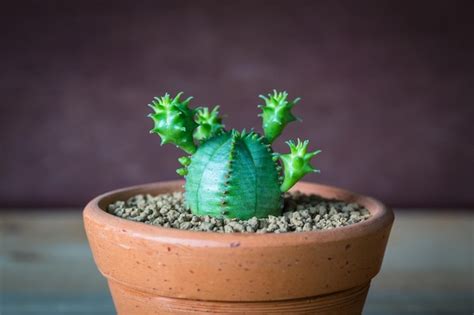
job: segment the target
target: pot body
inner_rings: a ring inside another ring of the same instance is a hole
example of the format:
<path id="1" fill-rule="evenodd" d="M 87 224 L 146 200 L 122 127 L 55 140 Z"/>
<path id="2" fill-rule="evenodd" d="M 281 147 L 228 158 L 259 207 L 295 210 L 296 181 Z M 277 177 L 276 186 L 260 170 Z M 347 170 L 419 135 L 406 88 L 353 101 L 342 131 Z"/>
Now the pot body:
<path id="1" fill-rule="evenodd" d="M 101 195 L 90 202 L 84 210 L 85 228 L 95 261 L 101 273 L 107 278 L 118 314 L 202 314 L 206 313 L 227 314 L 361 314 L 371 279 L 379 272 L 393 219 L 393 212 L 378 201 L 336 188 L 303 182 L 296 185 L 294 189 L 323 196 L 361 204 L 370 210 L 371 216 L 368 220 L 352 225 L 331 230 L 274 234 L 248 234 L 234 233 L 228 234 L 186 231 L 158 227 L 130 221 L 113 216 L 103 210 L 110 203 L 119 199 L 124 200 L 136 194 L 156 194 L 182 190 L 183 181 L 174 181 L 137 186 Z"/>

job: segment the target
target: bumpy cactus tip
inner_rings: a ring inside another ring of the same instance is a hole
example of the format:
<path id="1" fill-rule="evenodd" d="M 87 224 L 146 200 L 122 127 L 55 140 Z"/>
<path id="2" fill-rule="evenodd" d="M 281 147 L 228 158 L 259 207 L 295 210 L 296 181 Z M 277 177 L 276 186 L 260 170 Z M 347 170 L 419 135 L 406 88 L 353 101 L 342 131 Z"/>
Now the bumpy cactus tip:
<path id="1" fill-rule="evenodd" d="M 297 98 L 292 101 L 287 100 L 288 95 L 286 91 L 282 92 L 278 92 L 274 90 L 273 94 L 270 94 L 266 97 L 262 95 L 258 96 L 265 101 L 265 105 L 258 105 L 258 107 L 262 109 L 262 113 L 258 115 L 263 118 L 263 126 L 264 134 L 270 144 L 280 135 L 287 124 L 298 119 L 291 113 L 291 110 L 296 103 L 301 99 Z"/>
<path id="2" fill-rule="evenodd" d="M 159 134 L 162 140 L 161 144 L 172 143 L 186 152 L 190 154 L 194 153 L 197 148 L 194 143 L 193 138 L 193 133 L 197 125 L 193 118 L 195 111 L 189 108 L 188 105 L 192 97 L 190 97 L 183 101 L 179 101 L 182 94 L 182 92 L 177 94 L 174 98 L 170 98 L 169 93 L 160 98 L 156 97 L 149 106 L 154 110 L 154 113 L 147 115 L 154 120 L 154 128 L 149 132 Z"/>
<path id="3" fill-rule="evenodd" d="M 319 170 L 313 168 L 310 163 L 311 158 L 320 153 L 321 150 L 311 152 L 307 152 L 307 148 L 309 143 L 308 139 L 302 142 L 298 138 L 296 144 L 292 141 L 287 141 L 287 143 L 290 148 L 290 154 L 285 154 L 279 155 L 284 167 L 284 180 L 281 186 L 281 191 L 284 192 L 288 191 L 289 189 L 305 175 L 314 172 L 319 172 Z"/>
<path id="4" fill-rule="evenodd" d="M 287 101 L 288 93 L 275 91 L 267 97 L 260 96 L 266 101 L 266 106 L 261 106 L 262 112 L 264 136 L 252 131 L 248 132 L 232 130 L 226 131 L 218 114 L 218 105 L 211 110 L 202 106 L 194 110 L 188 107 L 191 98 L 180 101 L 181 92 L 174 99 L 167 94 L 160 98 L 155 98 L 149 106 L 155 111 L 150 115 L 156 126 L 150 131 L 159 135 L 163 143 L 172 143 L 190 155 L 177 159 L 182 166 L 176 171 L 186 178 L 185 191 L 186 202 L 194 214 L 202 215 L 221 216 L 232 218 L 247 219 L 254 216 L 261 217 L 280 214 L 283 205 L 282 192 L 287 191 L 306 174 L 317 171 L 311 165 L 309 160 L 321 151 L 307 152 L 308 141 L 287 142 L 290 148 L 290 154 L 280 154 L 273 152 L 271 144 L 281 133 L 289 122 L 297 120 L 290 111 L 299 98 L 291 102 Z"/>
<path id="5" fill-rule="evenodd" d="M 222 131 L 224 127 L 222 123 L 222 119 L 218 115 L 219 106 L 215 106 L 211 112 L 207 107 L 201 107 L 196 110 L 196 121 L 198 125 L 194 133 L 194 139 L 201 141 L 206 140 L 216 135 L 221 131 Z"/>

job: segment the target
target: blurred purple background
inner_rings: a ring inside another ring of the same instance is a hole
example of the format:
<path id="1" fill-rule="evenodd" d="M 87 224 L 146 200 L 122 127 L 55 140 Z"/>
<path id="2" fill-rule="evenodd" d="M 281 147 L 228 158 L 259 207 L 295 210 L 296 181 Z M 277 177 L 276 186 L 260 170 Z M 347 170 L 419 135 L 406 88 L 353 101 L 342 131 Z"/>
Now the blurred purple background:
<path id="1" fill-rule="evenodd" d="M 474 127 L 474 51 L 473 2 L 389 1 L 254 1 L 180 1 L 120 2 L 18 1 L 1 5 L 0 94 L 0 206 L 25 207 L 81 206 L 98 193 L 123 186 L 179 178 L 175 172 L 181 152 L 172 146 L 159 146 L 159 137 L 148 133 L 153 123 L 145 116 L 150 110 L 146 105 L 155 96 L 182 91 L 195 97 L 193 105 L 221 105 L 227 127 L 260 129 L 257 106 L 259 94 L 270 92 L 274 88 L 287 90 L 291 97 L 302 96 L 302 101 L 295 107 L 295 114 L 303 118 L 303 123 L 292 123 L 276 144 L 277 151 L 286 151 L 285 140 L 298 137 L 310 139 L 312 148 L 321 148 L 324 152 L 312 163 L 323 172 L 305 179 L 338 186 L 379 198 L 393 206 L 418 207 L 474 207 Z"/>

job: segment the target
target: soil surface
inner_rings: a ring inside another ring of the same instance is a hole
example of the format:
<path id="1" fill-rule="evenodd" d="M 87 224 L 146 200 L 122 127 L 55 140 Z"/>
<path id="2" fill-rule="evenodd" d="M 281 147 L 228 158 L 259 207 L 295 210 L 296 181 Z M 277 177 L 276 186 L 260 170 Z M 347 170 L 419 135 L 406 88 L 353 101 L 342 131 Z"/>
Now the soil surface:
<path id="1" fill-rule="evenodd" d="M 183 192 L 174 192 L 176 193 L 163 194 L 155 196 L 149 195 L 137 195 L 125 201 L 116 201 L 108 206 L 107 212 L 126 219 L 130 220 L 163 227 L 187 230 L 228 233 L 237 232 L 260 233 L 276 233 L 308 231 L 330 229 L 345 226 L 363 221 L 370 217 L 369 211 L 363 206 L 353 203 L 347 203 L 335 200 L 328 200 L 316 195 L 308 195 L 297 192 L 284 194 L 284 208 L 281 216 L 270 216 L 266 218 L 258 218 L 254 217 L 247 220 L 216 218 L 208 216 L 194 216 L 185 205 Z"/>

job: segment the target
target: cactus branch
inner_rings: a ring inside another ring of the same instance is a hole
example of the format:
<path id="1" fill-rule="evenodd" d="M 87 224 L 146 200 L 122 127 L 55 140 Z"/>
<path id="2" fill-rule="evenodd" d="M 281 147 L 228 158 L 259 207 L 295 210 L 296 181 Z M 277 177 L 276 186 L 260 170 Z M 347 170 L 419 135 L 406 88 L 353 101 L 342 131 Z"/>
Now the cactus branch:
<path id="1" fill-rule="evenodd" d="M 178 160 L 180 163 L 182 165 L 186 167 L 190 165 L 191 161 L 191 158 L 187 156 L 183 156 L 183 157 L 178 158 Z"/>
<path id="2" fill-rule="evenodd" d="M 194 138 L 199 141 L 203 141 L 208 139 L 216 135 L 221 131 L 222 131 L 224 127 L 222 123 L 222 119 L 218 115 L 219 106 L 215 106 L 211 111 L 206 107 L 201 107 L 196 110 L 195 122 L 199 125 L 194 132 Z"/>
<path id="3" fill-rule="evenodd" d="M 262 95 L 258 96 L 265 101 L 265 105 L 259 105 L 258 107 L 262 109 L 262 113 L 258 115 L 263 118 L 263 126 L 264 134 L 269 143 L 271 143 L 280 135 L 287 124 L 298 119 L 291 113 L 292 107 L 301 99 L 297 98 L 292 101 L 287 100 L 288 92 L 278 92 L 274 89 L 273 94 L 270 94 L 266 97 Z"/>
<path id="4" fill-rule="evenodd" d="M 309 143 L 308 139 L 302 142 L 298 139 L 296 144 L 292 141 L 287 142 L 290 148 L 290 153 L 278 155 L 284 167 L 284 179 L 280 189 L 283 193 L 287 191 L 298 181 L 304 176 L 309 173 L 316 172 L 320 171 L 313 168 L 310 163 L 311 158 L 320 153 L 321 149 L 313 152 L 307 152 L 307 148 Z"/>
<path id="5" fill-rule="evenodd" d="M 183 101 L 179 101 L 183 92 L 179 93 L 173 98 L 167 93 L 162 97 L 155 97 L 149 106 L 155 112 L 148 115 L 154 122 L 154 128 L 149 132 L 158 134 L 161 138 L 161 144 L 172 143 L 186 152 L 190 154 L 194 153 L 197 149 L 193 140 L 193 133 L 197 125 L 193 118 L 195 111 L 187 106 L 192 98 L 191 96 Z"/>
<path id="6" fill-rule="evenodd" d="M 191 158 L 187 156 L 185 156 L 178 158 L 179 163 L 183 166 L 183 167 L 176 170 L 177 173 L 182 176 L 186 176 L 188 173 L 188 169 L 187 169 L 191 162 Z"/>
<path id="7" fill-rule="evenodd" d="M 188 172 L 187 168 L 183 168 L 185 167 L 181 168 L 180 168 L 176 170 L 176 173 L 181 176 L 185 176 L 189 173 Z"/>

